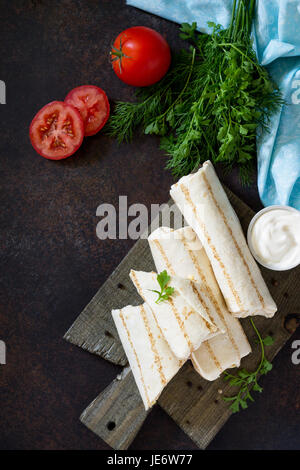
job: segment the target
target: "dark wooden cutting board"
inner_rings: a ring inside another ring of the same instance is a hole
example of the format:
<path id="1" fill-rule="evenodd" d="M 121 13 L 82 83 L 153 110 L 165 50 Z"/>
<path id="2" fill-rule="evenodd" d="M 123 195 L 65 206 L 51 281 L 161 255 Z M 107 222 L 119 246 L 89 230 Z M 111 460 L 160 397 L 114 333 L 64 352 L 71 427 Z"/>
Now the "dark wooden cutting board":
<path id="1" fill-rule="evenodd" d="M 127 360 L 110 313 L 113 308 L 120 308 L 128 304 L 137 305 L 142 302 L 129 278 L 130 269 L 149 271 L 155 269 L 147 240 L 141 238 L 134 246 L 79 316 L 64 336 L 66 340 L 90 352 L 98 355 L 116 364 L 126 366 Z M 207 446 L 231 415 L 228 405 L 222 400 L 222 396 L 231 395 L 232 391 L 222 378 L 210 383 L 199 376 L 188 361 L 164 390 L 158 401 L 160 405 L 202 450 Z M 81 416 L 82 422 L 115 449 L 127 449 L 133 440 L 147 416 L 129 367 L 125 367 L 123 371 L 84 411 Z M 255 322 L 263 336 L 271 334 L 275 340 L 273 345 L 267 348 L 267 359 L 272 360 L 294 331 L 298 323 L 300 311 L 299 291 L 300 283 L 300 267 L 293 270 L 284 272 L 275 272 L 262 268 L 263 275 L 278 307 L 278 311 L 273 319 L 267 319 L 263 317 L 256 317 Z M 260 350 L 255 341 L 255 333 L 248 319 L 242 319 L 242 324 L 253 350 L 251 354 L 242 360 L 242 366 L 254 371 L 260 359 Z M 254 212 L 227 188 L 227 194 L 233 207 L 238 215 L 245 233 Z"/>

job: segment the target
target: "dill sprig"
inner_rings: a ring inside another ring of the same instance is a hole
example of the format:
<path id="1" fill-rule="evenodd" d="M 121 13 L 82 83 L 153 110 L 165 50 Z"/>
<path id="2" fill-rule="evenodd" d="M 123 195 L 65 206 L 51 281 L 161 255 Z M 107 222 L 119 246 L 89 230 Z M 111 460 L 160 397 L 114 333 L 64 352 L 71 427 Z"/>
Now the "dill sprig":
<path id="1" fill-rule="evenodd" d="M 266 69 L 259 65 L 250 36 L 255 7 L 255 0 L 234 0 L 231 22 L 228 29 L 210 22 L 209 27 L 213 30 L 211 35 L 196 32 L 197 24 L 182 23 L 179 37 L 191 43 L 190 48 L 175 54 L 170 70 L 162 80 L 153 86 L 137 89 L 137 103 L 118 102 L 108 124 L 108 133 L 117 138 L 119 142 L 130 141 L 138 129 L 147 134 L 155 134 L 161 136 L 161 147 L 168 156 L 167 166 L 177 178 L 193 171 L 199 164 L 208 159 L 216 163 L 220 162 L 229 169 L 234 165 L 238 165 L 242 182 L 249 183 L 256 158 L 256 135 L 258 127 L 268 132 L 271 117 L 279 108 L 283 102 L 280 92 L 270 78 Z"/>
<path id="2" fill-rule="evenodd" d="M 224 380 L 229 381 L 230 387 L 237 387 L 238 389 L 237 393 L 231 397 L 224 397 L 223 400 L 230 403 L 230 408 L 233 413 L 240 411 L 240 408 L 245 410 L 248 406 L 247 400 L 254 401 L 251 391 L 257 391 L 261 393 L 263 389 L 258 383 L 259 376 L 267 374 L 272 368 L 272 364 L 265 358 L 265 346 L 269 346 L 273 344 L 274 340 L 271 336 L 269 336 L 262 338 L 251 317 L 250 321 L 258 338 L 258 343 L 260 344 L 261 352 L 261 358 L 258 367 L 254 372 L 250 372 L 245 369 L 238 370 L 237 376 L 224 371 Z"/>
<path id="3" fill-rule="evenodd" d="M 174 57 L 172 67 L 166 76 L 157 84 L 144 88 L 139 88 L 135 91 L 139 101 L 136 103 L 118 101 L 107 125 L 107 133 L 112 136 L 116 137 L 120 143 L 124 141 L 127 142 L 131 141 L 135 130 L 142 126 L 143 131 L 147 130 L 148 125 L 155 121 L 160 124 L 159 134 L 163 135 L 168 117 L 167 114 L 162 116 L 169 108 L 170 112 L 174 104 L 179 95 L 182 99 L 184 94 L 182 84 L 187 84 L 187 79 L 190 73 L 192 59 L 188 51 L 182 51 Z M 147 133 L 152 133 L 149 128 Z"/>

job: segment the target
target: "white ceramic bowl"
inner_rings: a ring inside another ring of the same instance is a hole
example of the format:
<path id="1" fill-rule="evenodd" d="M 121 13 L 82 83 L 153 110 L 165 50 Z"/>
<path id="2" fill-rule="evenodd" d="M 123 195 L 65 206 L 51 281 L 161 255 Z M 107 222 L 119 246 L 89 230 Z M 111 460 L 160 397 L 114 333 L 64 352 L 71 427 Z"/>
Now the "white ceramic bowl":
<path id="1" fill-rule="evenodd" d="M 252 241 L 252 229 L 254 225 L 254 224 L 259 217 L 266 212 L 277 209 L 285 210 L 297 213 L 299 215 L 300 215 L 300 211 L 296 209 L 289 206 L 281 205 L 273 205 L 264 208 L 256 214 L 255 215 L 250 222 L 247 232 L 247 242 L 250 250 L 253 256 L 259 264 L 271 270 L 278 271 L 286 271 L 290 269 L 294 268 L 300 264 L 300 260 L 297 261 L 297 263 L 288 267 L 283 269 L 275 268 L 271 265 L 268 265 L 262 262 L 262 261 L 256 253 L 253 246 Z"/>

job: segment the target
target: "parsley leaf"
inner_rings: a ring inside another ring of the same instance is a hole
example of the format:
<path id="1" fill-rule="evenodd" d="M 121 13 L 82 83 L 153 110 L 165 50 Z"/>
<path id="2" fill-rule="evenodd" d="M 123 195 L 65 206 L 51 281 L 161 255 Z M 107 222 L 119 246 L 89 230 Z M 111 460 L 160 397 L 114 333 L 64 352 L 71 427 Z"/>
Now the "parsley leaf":
<path id="1" fill-rule="evenodd" d="M 155 303 L 159 303 L 163 301 L 168 300 L 170 296 L 174 293 L 174 288 L 170 286 L 168 286 L 168 284 L 171 278 L 168 274 L 166 270 L 163 271 L 157 275 L 157 280 L 159 285 L 161 289 L 161 291 L 155 290 L 150 290 L 155 293 L 159 295 Z"/>
<path id="2" fill-rule="evenodd" d="M 223 400 L 230 403 L 230 408 L 233 413 L 237 412 L 248 407 L 247 401 L 255 401 L 250 392 L 250 389 L 260 393 L 264 390 L 257 382 L 259 375 L 266 375 L 272 368 L 272 364 L 266 359 L 264 346 L 271 346 L 274 342 L 274 339 L 270 336 L 262 338 L 251 317 L 250 321 L 257 335 L 261 350 L 261 359 L 257 368 L 254 372 L 250 372 L 243 368 L 238 371 L 237 376 L 224 371 L 224 380 L 229 382 L 230 387 L 236 387 L 238 390 L 234 396 L 230 397 L 224 397 Z"/>
<path id="3" fill-rule="evenodd" d="M 274 339 L 270 336 L 268 336 L 264 338 L 263 341 L 263 342 L 265 346 L 269 346 L 273 344 L 274 343 Z"/>
<path id="4" fill-rule="evenodd" d="M 197 24 L 198 23 L 194 22 L 190 25 L 189 23 L 182 23 L 180 29 L 181 33 L 179 35 L 180 38 L 184 40 L 189 40 L 195 42 L 196 42 L 196 34 L 194 33 L 197 33 Z"/>

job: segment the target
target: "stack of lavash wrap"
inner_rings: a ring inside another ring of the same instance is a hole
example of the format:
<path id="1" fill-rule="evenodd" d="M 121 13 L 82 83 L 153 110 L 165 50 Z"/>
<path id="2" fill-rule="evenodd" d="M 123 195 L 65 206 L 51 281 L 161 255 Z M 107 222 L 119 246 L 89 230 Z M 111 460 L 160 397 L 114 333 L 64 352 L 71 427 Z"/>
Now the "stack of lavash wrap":
<path id="1" fill-rule="evenodd" d="M 171 187 L 170 193 L 189 226 L 176 230 L 166 227 L 161 227 L 152 232 L 148 239 L 157 272 L 130 271 L 130 277 L 144 303 L 138 306 L 128 306 L 111 312 L 146 409 L 150 408 L 157 400 L 164 387 L 178 371 L 185 361 L 190 358 L 196 371 L 207 380 L 215 380 L 227 368 L 238 367 L 242 358 L 252 351 L 238 318 L 256 315 L 262 315 L 269 318 L 275 314 L 276 306 L 263 279 L 258 267 L 249 250 L 238 219 L 224 191 L 211 163 L 207 161 L 197 172 L 184 177 Z M 174 292 L 167 300 L 157 303 L 157 294 L 153 291 L 159 289 L 157 275 L 165 269 L 170 277 L 168 285 L 174 287 Z"/>

